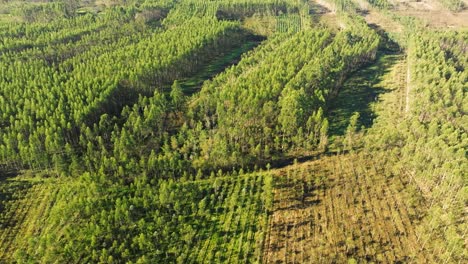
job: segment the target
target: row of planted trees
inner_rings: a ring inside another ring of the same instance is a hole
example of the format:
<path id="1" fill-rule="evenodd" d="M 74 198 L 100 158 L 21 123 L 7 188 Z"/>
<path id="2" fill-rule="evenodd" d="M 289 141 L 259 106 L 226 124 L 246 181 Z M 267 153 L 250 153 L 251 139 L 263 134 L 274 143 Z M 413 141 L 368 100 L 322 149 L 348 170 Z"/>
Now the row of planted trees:
<path id="1" fill-rule="evenodd" d="M 60 189 L 50 215 L 34 234 L 25 238 L 32 247 L 16 252 L 18 262 L 132 262 L 143 263 L 168 262 L 255 262 L 259 260 L 272 198 L 272 179 L 263 174 L 247 175 L 242 171 L 229 173 L 235 167 L 259 165 L 297 151 L 323 150 L 327 143 L 327 103 L 336 93 L 345 76 L 364 63 L 374 58 L 379 41 L 378 36 L 361 21 L 347 18 L 347 28 L 335 34 L 326 29 L 316 30 L 304 28 L 296 33 L 278 34 L 244 57 L 241 62 L 203 85 L 200 94 L 190 98 L 184 96 L 182 87 L 175 81 L 169 94 L 160 87 L 193 71 L 221 50 L 234 46 L 246 36 L 239 29 L 239 23 L 197 16 L 155 29 L 129 26 L 136 34 L 130 38 L 114 38 L 105 45 L 95 44 L 101 33 L 91 33 L 69 43 L 84 50 L 54 64 L 35 57 L 20 62 L 13 51 L 1 65 L 1 109 L 0 156 L 4 165 L 20 168 L 50 168 L 63 174 L 81 175 Z M 34 52 L 27 48 L 17 52 Z"/>
<path id="2" fill-rule="evenodd" d="M 407 71 L 408 85 L 405 92 L 406 107 L 403 114 L 404 118 L 395 126 L 385 126 L 385 120 L 378 121 L 377 132 L 367 143 L 366 148 L 387 152 L 385 160 L 393 173 L 403 174 L 416 186 L 418 195 L 424 196 L 424 215 L 417 229 L 418 241 L 422 247 L 430 252 L 437 262 L 446 263 L 457 263 L 466 259 L 466 224 L 463 220 L 466 201 L 466 166 L 467 130 L 464 113 L 466 105 L 467 71 L 467 58 L 466 54 L 467 36 L 466 32 L 437 32 L 419 28 L 417 34 L 411 35 L 408 41 L 408 67 Z"/>
<path id="3" fill-rule="evenodd" d="M 32 262 L 78 262 L 107 263 L 121 262 L 144 263 L 167 262 L 176 263 L 199 262 L 257 262 L 261 257 L 261 248 L 267 225 L 267 213 L 271 208 L 271 177 L 259 173 L 246 175 L 241 171 L 227 174 L 218 173 L 205 180 L 168 181 L 164 180 L 159 181 L 143 176 L 136 177 L 134 182 L 126 187 L 110 183 L 106 184 L 98 184 L 86 173 L 80 180 L 63 185 L 46 220 L 40 228 L 36 227 L 35 237 L 26 237 L 28 245 L 15 253 L 16 260 L 21 263 Z"/>
<path id="4" fill-rule="evenodd" d="M 204 85 L 199 95 L 193 99 L 189 111 L 190 118 L 188 125 L 198 134 L 199 146 L 195 146 L 187 140 L 186 147 L 199 150 L 193 152 L 195 164 L 209 163 L 219 166 L 230 166 L 234 164 L 246 164 L 264 159 L 268 160 L 278 154 L 296 150 L 315 150 L 319 146 L 325 147 L 327 138 L 327 123 L 324 113 L 328 100 L 336 94 L 347 73 L 369 60 L 373 60 L 378 44 L 378 36 L 359 22 L 356 27 L 352 26 L 333 37 L 328 30 L 302 31 L 290 37 L 284 35 L 273 39 L 254 54 L 237 65 Z"/>
<path id="5" fill-rule="evenodd" d="M 411 77 L 407 129 L 405 144 L 401 151 L 402 157 L 401 164 L 408 174 L 417 184 L 428 202 L 428 214 L 421 226 L 420 233 L 420 239 L 424 245 L 428 246 L 441 261 L 456 262 L 468 257 L 464 244 L 467 226 L 463 221 L 466 199 L 465 194 L 467 164 L 466 159 L 466 150 L 468 146 L 467 129 L 464 115 L 466 104 L 466 91 L 468 82 L 466 45 L 468 34 L 461 32 L 434 33 L 424 32 L 413 37 L 408 48 Z"/>
<path id="6" fill-rule="evenodd" d="M 94 39 L 100 39 L 108 34 L 102 32 L 92 33 L 73 44 L 58 45 L 66 50 L 81 49 L 79 54 L 74 54 L 57 64 L 48 65 L 47 59 L 28 55 L 48 52 L 48 48 L 30 49 L 16 53 L 9 53 L 2 57 L 0 86 L 2 90 L 0 112 L 0 123 L 2 127 L 0 148 L 2 163 L 21 167 L 25 165 L 46 166 L 50 163 L 50 156 L 56 153 L 62 153 L 66 144 L 77 145 L 80 133 L 80 123 L 92 124 L 103 113 L 119 113 L 123 106 L 136 100 L 138 93 L 152 94 L 151 90 L 155 87 L 194 71 L 197 66 L 216 54 L 218 50 L 237 45 L 244 37 L 235 22 L 222 22 L 211 19 L 193 19 L 169 30 L 143 31 L 131 27 L 123 29 L 120 33 L 137 32 L 134 36 L 121 39 L 113 37 L 101 45 L 94 45 Z M 17 59 L 27 57 L 25 63 Z"/>
<path id="7" fill-rule="evenodd" d="M 64 159 L 70 161 L 71 150 L 79 154 L 85 150 L 88 144 L 80 144 L 80 137 L 88 135 L 84 122 L 88 127 L 98 122 L 102 114 L 119 115 L 123 106 L 134 103 L 138 99 L 138 94 L 151 95 L 155 86 L 160 86 L 193 72 L 201 65 L 221 51 L 240 44 L 245 36 L 240 30 L 237 22 L 223 22 L 213 18 L 190 18 L 188 23 L 184 18 L 177 23 L 167 23 L 167 29 L 149 27 L 134 21 L 135 8 L 116 8 L 109 8 L 102 16 L 89 15 L 67 19 L 58 20 L 48 24 L 38 23 L 16 25 L 2 33 L 4 37 L 2 43 L 4 52 L 0 69 L 2 76 L 0 80 L 2 88 L 1 100 L 0 123 L 3 129 L 0 135 L 0 156 L 2 165 L 18 168 L 42 168 L 61 167 Z M 148 0 L 140 6 L 149 5 Z M 259 3 L 251 3 L 255 6 Z"/>

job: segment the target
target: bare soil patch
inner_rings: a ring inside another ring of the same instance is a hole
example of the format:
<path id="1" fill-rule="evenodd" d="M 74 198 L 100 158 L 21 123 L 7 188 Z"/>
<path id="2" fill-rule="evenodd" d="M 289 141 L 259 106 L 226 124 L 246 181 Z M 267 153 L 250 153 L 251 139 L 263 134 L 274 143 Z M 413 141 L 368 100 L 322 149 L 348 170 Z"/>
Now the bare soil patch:
<path id="1" fill-rule="evenodd" d="M 465 9 L 459 12 L 452 12 L 443 7 L 438 1 L 430 0 L 413 1 L 403 0 L 395 0 L 391 2 L 393 4 L 395 13 L 400 15 L 407 16 L 412 16 L 420 19 L 426 22 L 429 26 L 433 27 L 446 29 L 449 28 L 468 28 L 468 10 L 465 6 Z"/>

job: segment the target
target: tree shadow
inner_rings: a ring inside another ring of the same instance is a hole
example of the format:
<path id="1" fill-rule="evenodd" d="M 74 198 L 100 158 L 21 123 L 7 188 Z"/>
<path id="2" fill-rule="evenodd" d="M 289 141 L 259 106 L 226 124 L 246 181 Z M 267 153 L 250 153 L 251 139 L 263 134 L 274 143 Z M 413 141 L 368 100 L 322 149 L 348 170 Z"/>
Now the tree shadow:
<path id="1" fill-rule="evenodd" d="M 187 77 L 180 79 L 179 82 L 185 94 L 189 96 L 199 92 L 204 82 L 211 79 L 228 68 L 235 65 L 239 63 L 241 59 L 243 54 L 253 49 L 259 45 L 265 38 L 258 36 L 254 35 L 250 35 L 246 37 L 246 42 L 238 46 L 219 53 L 215 57 L 215 58 L 208 63 L 199 67 L 198 71 L 191 75 Z M 169 92 L 170 86 L 165 87 L 165 91 Z"/>
<path id="2" fill-rule="evenodd" d="M 377 85 L 383 80 L 383 76 L 388 73 L 393 65 L 397 63 L 398 57 L 397 53 L 380 50 L 375 63 L 369 65 L 357 71 L 346 80 L 336 97 L 331 102 L 329 106 L 330 136 L 341 136 L 345 134 L 351 116 L 358 111 L 360 115 L 357 127 L 369 128 L 372 124 L 376 116 L 371 106 L 379 100 L 379 95 L 388 91 Z"/>
<path id="3" fill-rule="evenodd" d="M 19 172 L 15 170 L 0 169 L 0 183 L 1 183 L 6 180 L 10 178 L 13 178 L 19 175 Z"/>
<path id="4" fill-rule="evenodd" d="M 393 40 L 384 29 L 375 24 L 369 24 L 369 27 L 373 29 L 380 37 L 380 43 L 377 54 L 376 60 L 364 66 L 356 71 L 345 81 L 338 94 L 328 105 L 328 113 L 330 124 L 330 133 L 331 137 L 344 135 L 350 119 L 355 112 L 359 112 L 360 116 L 357 126 L 359 128 L 363 127 L 368 128 L 372 125 L 376 115 L 371 106 L 379 100 L 379 95 L 389 91 L 379 86 L 385 76 L 398 61 L 402 51 L 401 47 Z"/>
<path id="5" fill-rule="evenodd" d="M 24 193 L 34 185 L 32 182 L 15 179 L 19 174 L 17 171 L 8 170 L 10 171 L 0 170 L 0 229 L 13 226 L 16 224 L 14 222 L 10 222 L 8 217 L 2 213 L 9 211 L 8 209 L 14 201 L 19 200 L 24 196 Z"/>
<path id="6" fill-rule="evenodd" d="M 117 85 L 102 102 L 94 106 L 83 119 L 88 127 L 98 123 L 103 114 L 108 114 L 119 118 L 124 107 L 133 105 L 137 103 L 140 95 L 150 97 L 154 95 L 155 89 L 167 94 L 171 91 L 171 87 L 174 81 L 178 80 L 183 90 L 185 95 L 189 96 L 199 91 L 204 81 L 209 80 L 229 67 L 238 63 L 241 59 L 243 54 L 257 47 L 264 39 L 263 37 L 251 34 L 250 32 L 242 31 L 243 41 L 227 41 L 223 44 L 217 44 L 224 47 L 224 49 L 217 50 L 216 46 L 213 42 L 197 52 L 206 55 L 200 57 L 194 65 L 186 69 L 180 70 L 180 63 L 186 63 L 186 61 L 194 60 L 191 54 L 186 54 L 177 60 L 180 61 L 161 70 L 174 73 L 170 76 L 156 75 L 153 71 L 148 71 L 138 76 L 138 81 L 131 81 L 125 78 L 120 80 Z"/>

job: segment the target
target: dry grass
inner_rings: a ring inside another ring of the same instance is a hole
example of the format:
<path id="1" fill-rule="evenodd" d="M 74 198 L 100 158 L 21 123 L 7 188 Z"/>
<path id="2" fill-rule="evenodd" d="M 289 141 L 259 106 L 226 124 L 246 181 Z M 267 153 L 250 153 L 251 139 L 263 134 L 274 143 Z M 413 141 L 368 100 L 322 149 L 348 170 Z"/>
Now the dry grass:
<path id="1" fill-rule="evenodd" d="M 319 27 L 324 26 L 334 30 L 339 30 L 341 26 L 336 13 L 333 6 L 328 2 L 324 0 L 310 0 L 309 3 L 310 12 L 312 15 L 312 24 Z"/>
<path id="2" fill-rule="evenodd" d="M 263 259 L 265 263 L 344 263 L 353 259 L 360 262 L 396 263 L 400 262 L 405 263 L 411 262 L 426 263 L 431 261 L 423 253 L 413 228 L 422 215 L 415 209 L 421 206 L 419 198 L 409 196 L 410 183 L 402 177 L 385 174 L 383 167 L 377 160 L 354 154 L 327 157 L 276 171 L 276 180 L 274 210 L 269 222 L 269 234 L 265 246 Z"/>
<path id="3" fill-rule="evenodd" d="M 445 29 L 452 28 L 468 28 L 468 9 L 465 8 L 464 10 L 455 13 L 448 10 L 441 5 L 438 1 L 434 0 L 408 1 L 410 0 L 394 0 L 390 2 L 394 5 L 394 12 L 399 15 L 408 16 L 412 16 L 420 19 L 426 22 L 429 26 L 439 28 Z"/>
<path id="4" fill-rule="evenodd" d="M 365 19 L 368 24 L 373 24 L 377 25 L 384 30 L 389 33 L 401 33 L 403 30 L 403 26 L 400 24 L 396 22 L 389 17 L 385 15 L 383 15 L 379 12 L 373 9 L 369 9 L 367 13 L 364 15 Z"/>

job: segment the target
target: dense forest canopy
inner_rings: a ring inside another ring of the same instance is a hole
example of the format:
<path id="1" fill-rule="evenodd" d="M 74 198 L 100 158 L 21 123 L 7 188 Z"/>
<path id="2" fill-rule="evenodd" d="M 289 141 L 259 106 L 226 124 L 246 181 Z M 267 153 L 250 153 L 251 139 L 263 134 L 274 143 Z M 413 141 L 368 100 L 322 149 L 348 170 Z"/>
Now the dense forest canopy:
<path id="1" fill-rule="evenodd" d="M 399 5 L 391 1 L 332 0 L 319 2 L 298 0 L 50 0 L 28 1 L 4 0 L 0 2 L 0 210 L 0 261 L 24 263 L 162 263 L 166 262 L 189 263 L 254 263 L 274 261 L 268 246 L 275 243 L 275 222 L 287 232 L 298 225 L 285 224 L 297 213 L 280 220 L 276 215 L 289 196 L 282 194 L 286 188 L 303 208 L 314 208 L 321 200 L 306 201 L 311 197 L 327 193 L 328 174 L 341 180 L 375 180 L 389 182 L 396 178 L 405 179 L 398 192 L 389 184 L 387 192 L 404 200 L 402 208 L 416 208 L 420 214 L 408 213 L 412 231 L 399 233 L 413 243 L 410 253 L 396 251 L 392 257 L 353 243 L 366 240 L 354 235 L 336 244 L 334 254 L 323 245 L 306 251 L 317 259 L 284 255 L 279 262 L 338 262 L 347 261 L 406 262 L 463 263 L 468 257 L 466 248 L 467 148 L 468 32 L 464 29 L 448 31 L 434 30 L 417 19 L 392 13 Z M 381 60 L 399 58 L 404 66 L 382 95 L 372 90 L 393 66 L 387 65 L 377 74 Z M 401 25 L 402 30 L 389 32 L 383 24 L 368 24 L 373 15 Z M 452 12 L 464 10 L 463 2 L 444 0 L 440 4 Z M 325 160 L 319 173 L 307 165 L 309 160 Z M 379 242 L 382 225 L 377 223 L 371 235 Z M 24 214 L 16 229 L 8 224 Z M 392 219 L 403 219 L 401 211 L 392 213 Z M 399 234 L 384 233 L 390 238 Z M 365 173 L 366 177 L 350 176 Z M 335 168 L 339 162 L 341 174 Z"/>

